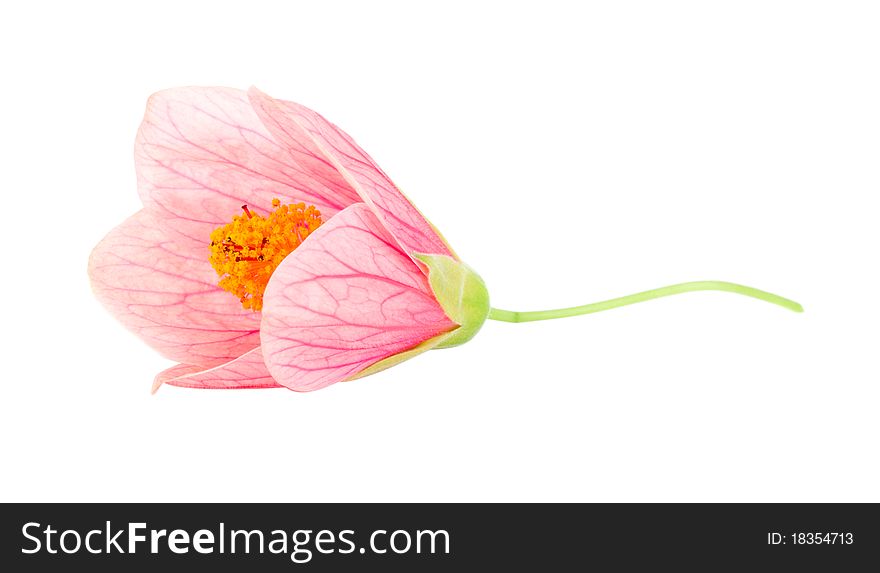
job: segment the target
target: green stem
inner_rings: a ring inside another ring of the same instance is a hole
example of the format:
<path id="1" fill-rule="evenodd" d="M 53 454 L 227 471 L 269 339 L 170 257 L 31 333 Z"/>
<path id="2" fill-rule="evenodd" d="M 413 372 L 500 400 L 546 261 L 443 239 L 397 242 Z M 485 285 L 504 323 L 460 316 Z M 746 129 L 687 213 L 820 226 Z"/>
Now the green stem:
<path id="1" fill-rule="evenodd" d="M 663 297 L 682 293 L 698 291 L 724 291 L 751 297 L 781 306 L 795 312 L 803 312 L 803 307 L 798 303 L 774 294 L 750 287 L 722 281 L 697 281 L 672 285 L 617 298 L 585 305 L 551 310 L 519 312 L 491 308 L 488 317 L 493 320 L 517 323 L 562 318 L 593 313 Z"/>

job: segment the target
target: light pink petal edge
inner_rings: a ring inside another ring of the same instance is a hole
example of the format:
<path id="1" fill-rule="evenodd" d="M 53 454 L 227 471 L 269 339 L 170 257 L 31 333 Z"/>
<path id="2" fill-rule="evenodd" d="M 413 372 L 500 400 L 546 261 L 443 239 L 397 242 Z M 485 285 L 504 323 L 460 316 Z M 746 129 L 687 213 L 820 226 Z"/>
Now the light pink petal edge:
<path id="1" fill-rule="evenodd" d="M 265 292 L 261 331 L 263 354 L 269 371 L 278 383 L 297 391 L 316 390 L 351 377 L 380 360 L 415 347 L 422 342 L 459 326 L 447 317 L 434 296 L 425 276 L 408 255 L 396 244 L 369 207 L 361 203 L 348 207 L 318 229 L 274 271 Z"/>
<path id="2" fill-rule="evenodd" d="M 239 389 L 262 388 L 276 388 L 280 387 L 271 376 L 266 368 L 260 348 L 256 348 L 229 362 L 212 368 L 206 368 L 193 365 L 179 364 L 156 375 L 151 392 L 155 393 L 161 385 L 166 384 L 183 387 L 205 389 Z"/>
<path id="3" fill-rule="evenodd" d="M 161 91 L 151 96 L 136 139 L 135 156 L 139 192 L 146 209 L 154 213 L 158 224 L 190 239 L 181 243 L 197 251 L 204 244 L 213 229 L 230 221 L 233 216 L 241 213 L 241 204 L 248 204 L 254 211 L 266 213 L 272 209 L 271 200 L 277 197 L 284 203 L 304 202 L 316 206 L 326 219 L 360 198 L 335 169 L 315 170 L 308 162 L 304 163 L 271 136 L 257 115 L 244 91 L 219 87 L 184 87 Z"/>
<path id="4" fill-rule="evenodd" d="M 383 224 L 406 253 L 442 254 L 457 258 L 445 241 L 425 218 L 373 161 L 348 135 L 314 111 L 295 103 L 274 99 L 252 87 L 248 93 L 254 108 L 266 127 L 280 143 L 302 155 L 312 155 L 317 161 L 332 164 L 345 180 L 373 210 Z"/>
<path id="5" fill-rule="evenodd" d="M 119 321 L 167 358 L 184 363 L 205 366 L 214 366 L 231 360 L 259 345 L 259 315 L 243 309 L 235 297 L 217 287 L 217 277 L 207 260 L 207 246 L 201 259 L 180 251 L 179 245 L 158 228 L 152 215 L 143 209 L 111 231 L 95 248 L 90 257 L 88 270 L 93 290 L 97 298 Z"/>

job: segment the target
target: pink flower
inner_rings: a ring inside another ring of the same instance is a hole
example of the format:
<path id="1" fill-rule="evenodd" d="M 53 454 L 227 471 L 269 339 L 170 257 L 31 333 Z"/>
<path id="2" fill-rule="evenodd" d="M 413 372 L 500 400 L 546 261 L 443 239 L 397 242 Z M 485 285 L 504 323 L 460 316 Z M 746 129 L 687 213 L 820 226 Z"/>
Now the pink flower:
<path id="1" fill-rule="evenodd" d="M 282 386 L 302 392 L 377 372 L 430 349 L 454 346 L 472 339 L 487 318 L 508 322 L 526 322 L 582 315 L 676 294 L 706 290 L 733 292 L 802 312 L 799 303 L 765 291 L 719 280 L 682 283 L 575 307 L 522 312 L 490 308 L 487 290 L 480 277 L 457 257 L 442 237 L 351 138 L 318 114 L 296 103 L 276 100 L 252 88 L 248 93 L 226 88 L 180 88 L 152 95 L 136 141 L 135 155 L 142 209 L 108 234 L 92 253 L 88 269 L 97 298 L 124 324 L 163 355 L 181 363 L 157 375 L 153 391 L 164 383 L 197 388 L 249 388 Z"/>
<path id="2" fill-rule="evenodd" d="M 152 95 L 136 141 L 135 158 L 142 209 L 108 234 L 92 252 L 88 271 L 97 297 L 121 322 L 164 356 L 182 363 L 157 375 L 154 390 L 164 383 L 197 388 L 247 388 L 283 386 L 298 391 L 313 390 L 381 370 L 428 349 L 462 343 L 474 335 L 489 313 L 488 296 L 481 279 L 459 260 L 441 236 L 350 137 L 316 113 L 298 104 L 274 99 L 252 88 L 249 92 L 223 88 L 179 88 Z M 260 313 L 242 306 L 245 301 L 218 286 L 218 271 L 211 265 L 212 232 L 228 224 L 243 208 L 258 215 L 272 212 L 280 203 L 314 205 L 324 220 L 266 276 Z"/>

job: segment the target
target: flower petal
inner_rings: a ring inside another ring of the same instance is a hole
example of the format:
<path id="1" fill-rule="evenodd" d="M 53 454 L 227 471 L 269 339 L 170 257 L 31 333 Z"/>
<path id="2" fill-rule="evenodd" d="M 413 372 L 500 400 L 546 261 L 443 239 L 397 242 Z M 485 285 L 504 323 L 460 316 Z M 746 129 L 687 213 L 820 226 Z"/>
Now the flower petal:
<path id="1" fill-rule="evenodd" d="M 168 384 L 176 386 L 203 389 L 234 389 L 257 388 L 275 388 L 280 387 L 271 376 L 265 366 L 260 348 L 258 347 L 227 363 L 210 368 L 184 364 L 179 364 L 164 371 L 156 376 L 152 389 L 154 394 L 162 384 Z"/>
<path id="2" fill-rule="evenodd" d="M 311 154 L 318 161 L 329 161 L 349 184 L 372 209 L 407 254 L 416 252 L 428 254 L 442 254 L 457 258 L 445 241 L 434 228 L 364 151 L 343 131 L 315 112 L 296 103 L 274 99 L 252 87 L 248 93 L 257 113 L 267 128 L 279 142 L 301 154 Z"/>
<path id="3" fill-rule="evenodd" d="M 441 347 L 448 340 L 460 329 L 458 329 L 444 333 L 427 340 L 410 349 L 391 356 L 387 358 L 374 363 L 368 367 L 345 379 L 345 381 L 351 381 L 377 373 L 385 370 L 430 350 Z"/>
<path id="4" fill-rule="evenodd" d="M 306 241 L 285 259 L 274 272 L 265 291 L 261 336 L 264 357 L 269 371 L 278 383 L 298 391 L 315 390 L 351 377 L 380 360 L 415 347 L 424 341 L 458 327 L 445 314 L 433 295 L 426 278 L 409 256 L 400 249 L 367 205 L 360 203 L 346 208 L 309 236 Z"/>
<path id="5" fill-rule="evenodd" d="M 181 362 L 206 366 L 219 365 L 259 346 L 259 314 L 243 309 L 236 298 L 218 287 L 216 274 L 207 261 L 207 246 L 204 257 L 197 258 L 181 250 L 179 242 L 171 239 L 157 226 L 154 216 L 143 209 L 113 230 L 94 248 L 89 260 L 89 274 L 95 295 L 116 318 L 165 357 Z"/>
<path id="6" fill-rule="evenodd" d="M 253 110 L 245 92 L 228 88 L 210 87 L 189 87 L 161 91 L 151 96 L 136 139 L 135 154 L 139 191 L 146 208 L 159 215 L 156 220 L 166 228 L 173 228 L 203 243 L 214 228 L 229 221 L 233 215 L 239 214 L 243 203 L 263 212 L 271 211 L 271 200 L 276 197 L 285 203 L 303 202 L 316 206 L 326 219 L 360 198 L 333 168 L 318 172 L 307 165 L 301 165 L 285 146 L 279 145 L 271 136 Z"/>

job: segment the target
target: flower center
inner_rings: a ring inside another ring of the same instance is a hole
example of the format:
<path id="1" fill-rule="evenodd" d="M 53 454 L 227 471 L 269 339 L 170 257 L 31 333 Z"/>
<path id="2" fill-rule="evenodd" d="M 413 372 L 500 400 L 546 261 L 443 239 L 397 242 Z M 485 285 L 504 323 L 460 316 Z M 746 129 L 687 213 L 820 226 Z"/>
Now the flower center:
<path id="1" fill-rule="evenodd" d="M 322 224 L 321 213 L 313 206 L 302 203 L 282 205 L 277 197 L 271 202 L 275 209 L 266 217 L 251 212 L 246 204 L 241 207 L 245 214 L 234 216 L 232 222 L 216 229 L 211 233 L 210 262 L 220 277 L 218 286 L 240 298 L 243 308 L 258 311 L 262 309 L 263 293 L 271 275 L 286 256 L 303 242 L 307 236 Z"/>

